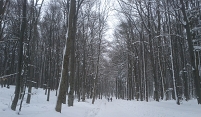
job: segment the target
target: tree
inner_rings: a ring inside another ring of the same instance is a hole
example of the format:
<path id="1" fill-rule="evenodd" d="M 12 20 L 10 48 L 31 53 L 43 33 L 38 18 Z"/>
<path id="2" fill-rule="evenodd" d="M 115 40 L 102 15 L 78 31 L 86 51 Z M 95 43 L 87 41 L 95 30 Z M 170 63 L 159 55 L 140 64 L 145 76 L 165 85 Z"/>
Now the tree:
<path id="1" fill-rule="evenodd" d="M 0 42 L 2 40 L 3 34 L 3 30 L 5 26 L 5 23 L 3 21 L 5 20 L 6 10 L 9 4 L 9 0 L 0 0 Z M 2 24 L 3 24 L 3 25 L 2 26 Z"/>
<path id="2" fill-rule="evenodd" d="M 122 14 L 119 18 L 120 20 L 120 24 L 116 30 L 115 36 L 116 35 L 126 42 L 122 45 L 127 49 L 124 51 L 128 53 L 127 58 L 126 64 L 128 65 L 126 75 L 127 73 L 126 81 L 125 98 L 133 99 L 133 97 L 142 100 L 148 99 L 147 96 L 152 97 L 152 95 L 157 102 L 160 99 L 170 99 L 172 98 L 176 100 L 177 104 L 180 104 L 183 94 L 186 100 L 188 100 L 195 96 L 194 92 L 192 87 L 196 86 L 196 93 L 199 101 L 200 93 L 199 78 L 200 42 L 198 41 L 199 35 L 200 6 L 200 2 L 196 0 L 190 1 L 178 1 L 174 0 L 170 1 L 166 0 L 165 1 L 155 0 L 146 0 L 142 1 L 136 0 L 131 1 L 129 0 L 118 0 L 120 8 L 116 10 Z M 117 95 L 118 95 L 120 87 L 125 86 L 124 82 L 116 79 L 117 91 Z M 192 84 L 191 80 L 192 78 L 195 84 Z M 131 95 L 134 91 L 135 95 Z M 184 48 L 190 48 L 187 50 Z M 134 85 L 135 89 L 132 89 Z M 192 72 L 191 66 L 193 68 Z M 148 58 L 150 59 L 143 59 Z"/>
<path id="3" fill-rule="evenodd" d="M 60 83 L 59 88 L 59 92 L 56 106 L 55 110 L 58 112 L 61 112 L 61 106 L 63 99 L 64 96 L 66 91 L 65 88 L 66 80 L 65 76 L 66 77 L 68 73 L 69 59 L 71 56 L 71 62 L 73 62 L 75 52 L 74 52 L 76 31 L 77 21 L 77 16 L 79 8 L 83 1 L 83 0 L 78 1 L 78 3 L 76 3 L 76 0 L 70 0 L 70 4 L 68 20 L 68 29 L 67 34 L 66 43 L 64 51 L 64 55 L 62 67 L 62 71 Z M 69 79 L 70 85 L 70 90 L 68 98 L 68 104 L 69 106 L 73 106 L 74 96 L 74 63 L 71 63 L 70 72 L 70 81 Z"/>
<path id="4" fill-rule="evenodd" d="M 194 52 L 193 47 L 192 36 L 190 26 L 189 21 L 187 17 L 185 4 L 183 0 L 180 0 L 181 6 L 181 11 L 183 15 L 185 23 L 184 26 L 186 30 L 186 32 L 188 44 L 190 56 L 191 64 L 193 68 L 193 74 L 196 91 L 197 98 L 198 104 L 201 104 L 201 92 L 200 81 L 201 83 L 199 76 L 199 70 L 197 66 L 198 63 L 195 63 L 195 57 L 193 53 L 194 53 L 193 50 Z"/>
<path id="5" fill-rule="evenodd" d="M 17 103 L 19 98 L 20 93 L 20 89 L 22 77 L 23 73 L 22 75 L 22 63 L 23 57 L 22 59 L 23 55 L 23 42 L 25 37 L 26 25 L 27 21 L 26 23 L 27 19 L 26 16 L 27 4 L 27 0 L 24 0 L 23 3 L 23 7 L 22 11 L 23 13 L 22 17 L 23 16 L 21 25 L 20 36 L 19 47 L 19 51 L 18 66 L 18 72 L 16 81 L 15 96 L 12 102 L 11 108 L 12 110 L 16 110 Z"/>
<path id="6" fill-rule="evenodd" d="M 103 37 L 104 31 L 106 25 L 106 21 L 108 16 L 107 15 L 108 9 L 106 3 L 108 1 L 104 1 L 104 3 L 102 3 L 103 4 L 105 5 L 105 10 L 101 11 L 100 5 L 101 5 L 101 2 L 97 5 L 99 5 L 98 10 L 98 38 L 97 36 L 98 41 L 97 44 L 98 42 L 97 55 L 97 61 L 95 62 L 95 66 L 96 65 L 94 69 L 95 69 L 95 75 L 93 83 L 93 91 L 92 94 L 93 92 L 92 96 L 93 94 L 92 100 L 92 104 L 94 104 L 96 95 L 97 95 L 98 86 L 97 85 L 99 78 L 99 71 L 100 67 L 99 69 L 100 62 L 101 50 L 101 46 Z"/>
<path id="7" fill-rule="evenodd" d="M 29 27 L 30 30 L 28 39 L 27 48 L 28 59 L 26 63 L 27 69 L 28 74 L 27 72 L 28 77 L 27 79 L 28 89 L 28 93 L 26 103 L 28 103 L 29 105 L 31 98 L 31 92 L 33 84 L 37 84 L 34 81 L 34 66 L 35 60 L 34 56 L 37 54 L 35 54 L 36 42 L 37 42 L 36 38 L 39 38 L 38 34 L 38 30 L 37 28 L 38 24 L 41 11 L 41 8 L 43 4 L 44 0 L 42 0 L 41 4 L 39 6 L 38 4 L 39 0 L 36 1 L 32 0 L 31 3 L 30 8 L 31 6 L 30 11 L 30 22 L 31 22 L 28 27 Z"/>

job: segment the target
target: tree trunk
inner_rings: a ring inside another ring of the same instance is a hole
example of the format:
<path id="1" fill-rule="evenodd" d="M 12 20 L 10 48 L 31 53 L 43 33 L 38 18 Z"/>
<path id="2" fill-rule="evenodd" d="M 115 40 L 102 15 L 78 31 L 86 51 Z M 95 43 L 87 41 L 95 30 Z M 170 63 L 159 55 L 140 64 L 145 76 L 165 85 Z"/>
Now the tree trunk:
<path id="1" fill-rule="evenodd" d="M 47 101 L 49 101 L 50 95 L 50 84 L 48 84 L 48 88 L 47 86 L 48 90 L 47 99 Z"/>
<path id="2" fill-rule="evenodd" d="M 101 50 L 101 46 L 102 42 L 101 35 L 101 25 L 99 20 L 99 35 L 98 33 L 99 37 L 98 35 L 99 42 L 98 47 L 98 53 L 96 67 L 96 72 L 93 86 L 93 90 L 92 95 L 93 95 L 92 98 L 92 104 L 94 104 L 97 91 L 96 91 L 97 89 L 97 85 L 99 72 L 99 68 L 100 56 L 101 52 L 100 54 Z M 100 16 L 99 19 L 100 21 Z"/>
<path id="3" fill-rule="evenodd" d="M 83 40 L 84 38 L 83 42 L 84 40 L 83 45 L 84 50 L 83 55 L 83 68 L 82 66 L 83 70 L 82 68 L 83 72 L 82 83 L 82 101 L 85 101 L 86 87 L 86 39 L 84 37 L 84 25 L 83 27 Z"/>
<path id="4" fill-rule="evenodd" d="M 75 42 L 71 42 L 75 39 L 75 33 L 76 27 L 73 26 L 76 26 L 76 20 L 75 22 L 76 16 L 75 18 L 76 10 L 76 2 L 75 0 L 71 0 L 70 3 L 71 3 L 70 6 L 70 11 L 68 19 L 68 29 L 67 33 L 68 32 L 67 42 L 64 52 L 65 50 L 64 55 L 65 53 L 64 58 L 62 66 L 62 76 L 60 82 L 59 88 L 59 92 L 56 105 L 55 109 L 57 112 L 61 112 L 61 108 L 64 95 L 66 95 L 66 87 L 65 87 L 67 83 L 66 84 L 67 80 L 66 78 L 68 74 L 67 68 L 68 69 L 69 64 L 70 50 L 72 53 L 72 46 L 75 47 L 72 44 Z M 71 81 L 70 80 L 71 86 L 70 84 L 71 88 L 69 94 L 70 95 L 68 100 L 70 100 L 67 102 L 73 104 L 72 99 L 74 99 L 73 92 L 74 94 L 74 85 L 73 83 L 75 82 L 71 82 L 72 80 L 74 81 L 74 78 L 70 79 Z M 75 71 L 71 71 L 71 76 L 72 77 L 72 72 L 74 72 Z M 71 70 L 74 68 L 75 67 L 71 67 Z M 71 57 L 72 59 L 72 56 Z"/>
<path id="5" fill-rule="evenodd" d="M 21 83 L 20 85 L 22 78 L 22 66 L 23 50 L 23 45 L 24 37 L 26 26 L 26 8 L 27 0 L 24 0 L 23 5 L 23 17 L 21 27 L 20 37 L 19 46 L 19 51 L 18 66 L 18 72 L 16 82 L 15 92 L 15 96 L 12 102 L 11 108 L 12 110 L 16 110 L 17 103 L 19 98 L 20 93 L 20 89 Z"/>
<path id="6" fill-rule="evenodd" d="M 32 84 L 31 80 L 30 82 L 29 80 L 28 93 L 26 103 L 29 104 L 30 104 L 31 96 Z"/>
<path id="7" fill-rule="evenodd" d="M 68 96 L 68 106 L 73 106 L 74 96 L 74 92 L 75 88 L 74 85 L 75 81 L 74 83 L 75 79 L 74 81 L 75 77 L 74 79 L 75 73 L 75 44 L 76 28 L 76 24 L 77 20 L 76 13 L 76 0 L 71 0 L 70 13 L 70 14 L 71 15 L 68 17 L 73 19 L 69 19 L 69 37 L 68 37 L 70 41 L 71 39 L 71 48 L 69 49 L 71 49 L 70 53 L 71 51 L 71 56 L 70 71 L 70 76 L 69 80 L 70 86 L 70 90 Z"/>
<path id="8" fill-rule="evenodd" d="M 67 72 L 68 68 L 69 58 L 68 59 L 69 54 L 68 56 L 69 53 L 65 53 L 63 60 L 62 71 L 60 82 L 58 92 L 59 90 L 58 94 L 57 101 L 55 109 L 57 112 L 61 112 L 61 109 L 63 100 L 65 100 L 65 98 L 64 98 L 66 94 L 66 91 L 67 87 L 66 89 L 67 82 L 67 78 L 66 78 L 68 74 L 68 70 Z M 68 42 L 69 44 L 69 40 L 67 40 Z M 67 48 L 66 51 L 68 50 Z M 67 45 L 69 45 L 68 43 Z"/>
<path id="9" fill-rule="evenodd" d="M 198 68 L 196 66 L 198 65 L 195 65 L 195 58 L 194 53 L 192 40 L 191 35 L 192 35 L 190 29 L 189 23 L 186 13 L 185 5 L 183 0 L 180 0 L 182 7 L 181 5 L 181 10 L 184 17 L 184 21 L 186 22 L 185 26 L 187 37 L 188 44 L 190 57 L 191 61 L 191 63 L 193 71 L 193 75 L 195 87 L 197 98 L 198 104 L 201 104 L 201 95 L 200 84 L 200 80 Z"/>

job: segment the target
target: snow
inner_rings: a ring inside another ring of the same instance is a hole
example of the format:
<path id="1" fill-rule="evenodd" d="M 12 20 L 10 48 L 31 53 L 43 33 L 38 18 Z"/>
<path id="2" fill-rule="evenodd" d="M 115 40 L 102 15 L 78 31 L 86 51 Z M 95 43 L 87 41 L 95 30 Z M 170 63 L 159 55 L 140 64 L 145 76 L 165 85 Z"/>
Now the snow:
<path id="1" fill-rule="evenodd" d="M 11 76 L 18 74 L 19 73 L 15 73 L 13 74 L 5 75 L 0 77 L 1 78 L 5 78 Z"/>
<path id="2" fill-rule="evenodd" d="M 201 46 L 193 46 L 195 51 L 196 50 L 198 50 L 196 51 L 201 50 Z"/>
<path id="3" fill-rule="evenodd" d="M 19 104 L 17 107 L 17 111 L 13 111 L 10 109 L 11 101 L 14 97 L 13 92 L 14 94 L 14 86 L 11 86 L 10 89 L 4 88 L 0 88 L 0 116 L 3 117 L 17 117 L 15 116 L 22 117 L 201 117 L 201 105 L 198 105 L 196 100 L 192 100 L 188 102 L 184 101 L 183 101 L 181 105 L 176 105 L 176 102 L 174 100 L 168 101 L 162 101 L 158 102 L 152 101 L 148 102 L 136 101 L 130 101 L 118 99 L 118 100 L 113 97 L 113 101 L 108 102 L 105 98 L 101 100 L 100 99 L 96 100 L 94 105 L 92 104 L 91 103 L 91 99 L 89 99 L 85 102 L 77 102 L 76 98 L 73 107 L 68 107 L 67 105 L 63 105 L 61 114 L 59 113 L 54 110 L 56 102 L 56 100 L 55 91 L 51 91 L 50 102 L 46 101 L 46 99 L 45 90 L 41 89 L 37 89 L 33 88 L 32 96 L 31 100 L 31 104 L 27 104 L 24 100 L 22 110 L 18 116 L 17 112 L 19 109 Z M 26 99 L 26 94 L 25 96 L 25 101 Z"/>

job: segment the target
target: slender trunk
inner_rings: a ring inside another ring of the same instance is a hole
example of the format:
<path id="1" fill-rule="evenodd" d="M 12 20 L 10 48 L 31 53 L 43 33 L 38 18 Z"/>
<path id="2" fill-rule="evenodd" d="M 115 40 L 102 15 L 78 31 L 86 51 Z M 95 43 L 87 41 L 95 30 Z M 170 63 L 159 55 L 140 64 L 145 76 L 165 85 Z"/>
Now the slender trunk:
<path id="1" fill-rule="evenodd" d="M 83 72 L 82 83 L 82 101 L 85 101 L 86 85 L 86 41 L 84 32 L 85 28 L 84 30 L 85 26 L 83 26 L 83 42 L 84 40 L 83 45 L 83 49 L 84 47 L 83 52 L 84 50 L 83 55 L 83 70 L 82 68 Z M 84 21 L 83 22 L 84 24 Z"/>
<path id="2" fill-rule="evenodd" d="M 176 85 L 175 81 L 176 83 L 175 78 L 175 73 L 174 68 L 173 55 L 172 43 L 172 39 L 170 35 L 170 49 L 171 53 L 170 57 L 171 61 L 171 66 L 172 72 L 173 84 L 174 90 L 175 100 L 177 100 L 177 95 L 176 89 Z M 170 34 L 170 30 L 171 30 L 169 26 L 169 36 Z M 169 18 L 169 20 L 170 20 L 170 19 Z"/>
<path id="3" fill-rule="evenodd" d="M 21 83 L 20 85 L 22 78 L 22 66 L 23 50 L 23 45 L 24 37 L 26 26 L 26 8 L 27 0 L 24 0 L 23 3 L 23 17 L 21 27 L 20 37 L 19 46 L 19 51 L 18 66 L 18 72 L 16 82 L 15 92 L 15 96 L 12 102 L 11 108 L 12 110 L 16 110 L 17 103 L 19 98 L 20 92 L 20 87 Z"/>
<path id="4" fill-rule="evenodd" d="M 26 88 L 26 84 L 27 86 L 26 82 L 27 84 L 26 79 L 23 85 L 25 85 L 23 87 L 23 91 L 21 92 L 22 94 L 22 98 L 20 104 L 20 106 L 18 114 L 19 114 L 20 110 L 21 112 L 22 104 L 24 99 Z"/>
<path id="5" fill-rule="evenodd" d="M 150 49 L 150 57 L 153 70 L 154 85 L 154 99 L 157 101 L 159 101 L 158 88 L 158 80 L 156 74 L 156 68 L 154 55 L 153 42 L 152 38 L 151 25 L 151 0 L 149 0 L 148 7 L 148 37 Z"/>
<path id="6" fill-rule="evenodd" d="M 77 82 L 78 86 L 77 87 L 79 88 L 77 88 L 78 102 L 80 102 L 80 97 L 81 99 L 80 94 L 80 69 L 79 56 L 77 59 Z"/>
<path id="7" fill-rule="evenodd" d="M 49 101 L 50 95 L 50 84 L 49 82 L 48 88 L 47 101 Z"/>
<path id="8" fill-rule="evenodd" d="M 96 66 L 96 75 L 94 81 L 93 91 L 92 104 L 94 104 L 95 100 L 96 92 L 97 88 L 96 90 L 97 86 L 98 79 L 99 69 L 99 64 L 100 56 L 100 52 L 101 40 L 99 35 L 100 44 L 99 42 L 98 53 L 98 58 Z"/>
<path id="9" fill-rule="evenodd" d="M 97 86 L 99 72 L 99 68 L 100 56 L 101 52 L 100 54 L 101 50 L 101 44 L 102 42 L 101 37 L 101 33 L 100 35 L 101 31 L 102 30 L 98 30 L 100 31 L 99 34 L 99 39 L 98 52 L 98 56 L 96 66 L 96 73 L 94 81 L 93 91 L 92 94 L 93 92 L 92 103 L 93 105 L 95 101 L 96 92 L 97 88 L 96 90 Z M 100 23 L 99 25 L 101 25 Z M 100 29 L 100 27 L 98 28 Z"/>
<path id="10" fill-rule="evenodd" d="M 31 87 L 32 83 L 29 79 L 28 92 L 26 103 L 29 104 L 30 104 L 31 96 L 32 85 Z"/>

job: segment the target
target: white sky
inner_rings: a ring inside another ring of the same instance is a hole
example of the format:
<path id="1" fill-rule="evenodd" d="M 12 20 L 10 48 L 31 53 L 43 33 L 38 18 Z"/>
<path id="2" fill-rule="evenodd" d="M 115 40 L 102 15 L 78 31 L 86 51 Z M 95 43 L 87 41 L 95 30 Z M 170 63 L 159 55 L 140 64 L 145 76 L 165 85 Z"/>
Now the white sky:
<path id="1" fill-rule="evenodd" d="M 118 14 L 116 10 L 114 9 L 118 7 L 118 2 L 115 0 L 111 0 L 110 3 L 111 8 L 110 8 L 108 20 L 108 24 L 109 28 L 106 34 L 106 38 L 108 41 L 112 41 L 114 38 L 113 34 L 116 26 L 117 26 L 118 22 L 117 16 Z"/>
<path id="2" fill-rule="evenodd" d="M 116 25 L 117 27 L 118 21 L 117 16 L 118 14 L 116 10 L 114 9 L 118 8 L 118 4 L 117 0 L 108 0 L 110 8 L 108 19 L 107 23 L 108 25 L 108 29 L 106 33 L 105 39 L 111 42 L 114 38 L 113 35 Z M 43 9 L 45 8 L 47 2 L 51 1 L 49 0 L 44 0 Z M 39 0 L 39 2 L 40 4 L 42 0 Z"/>

